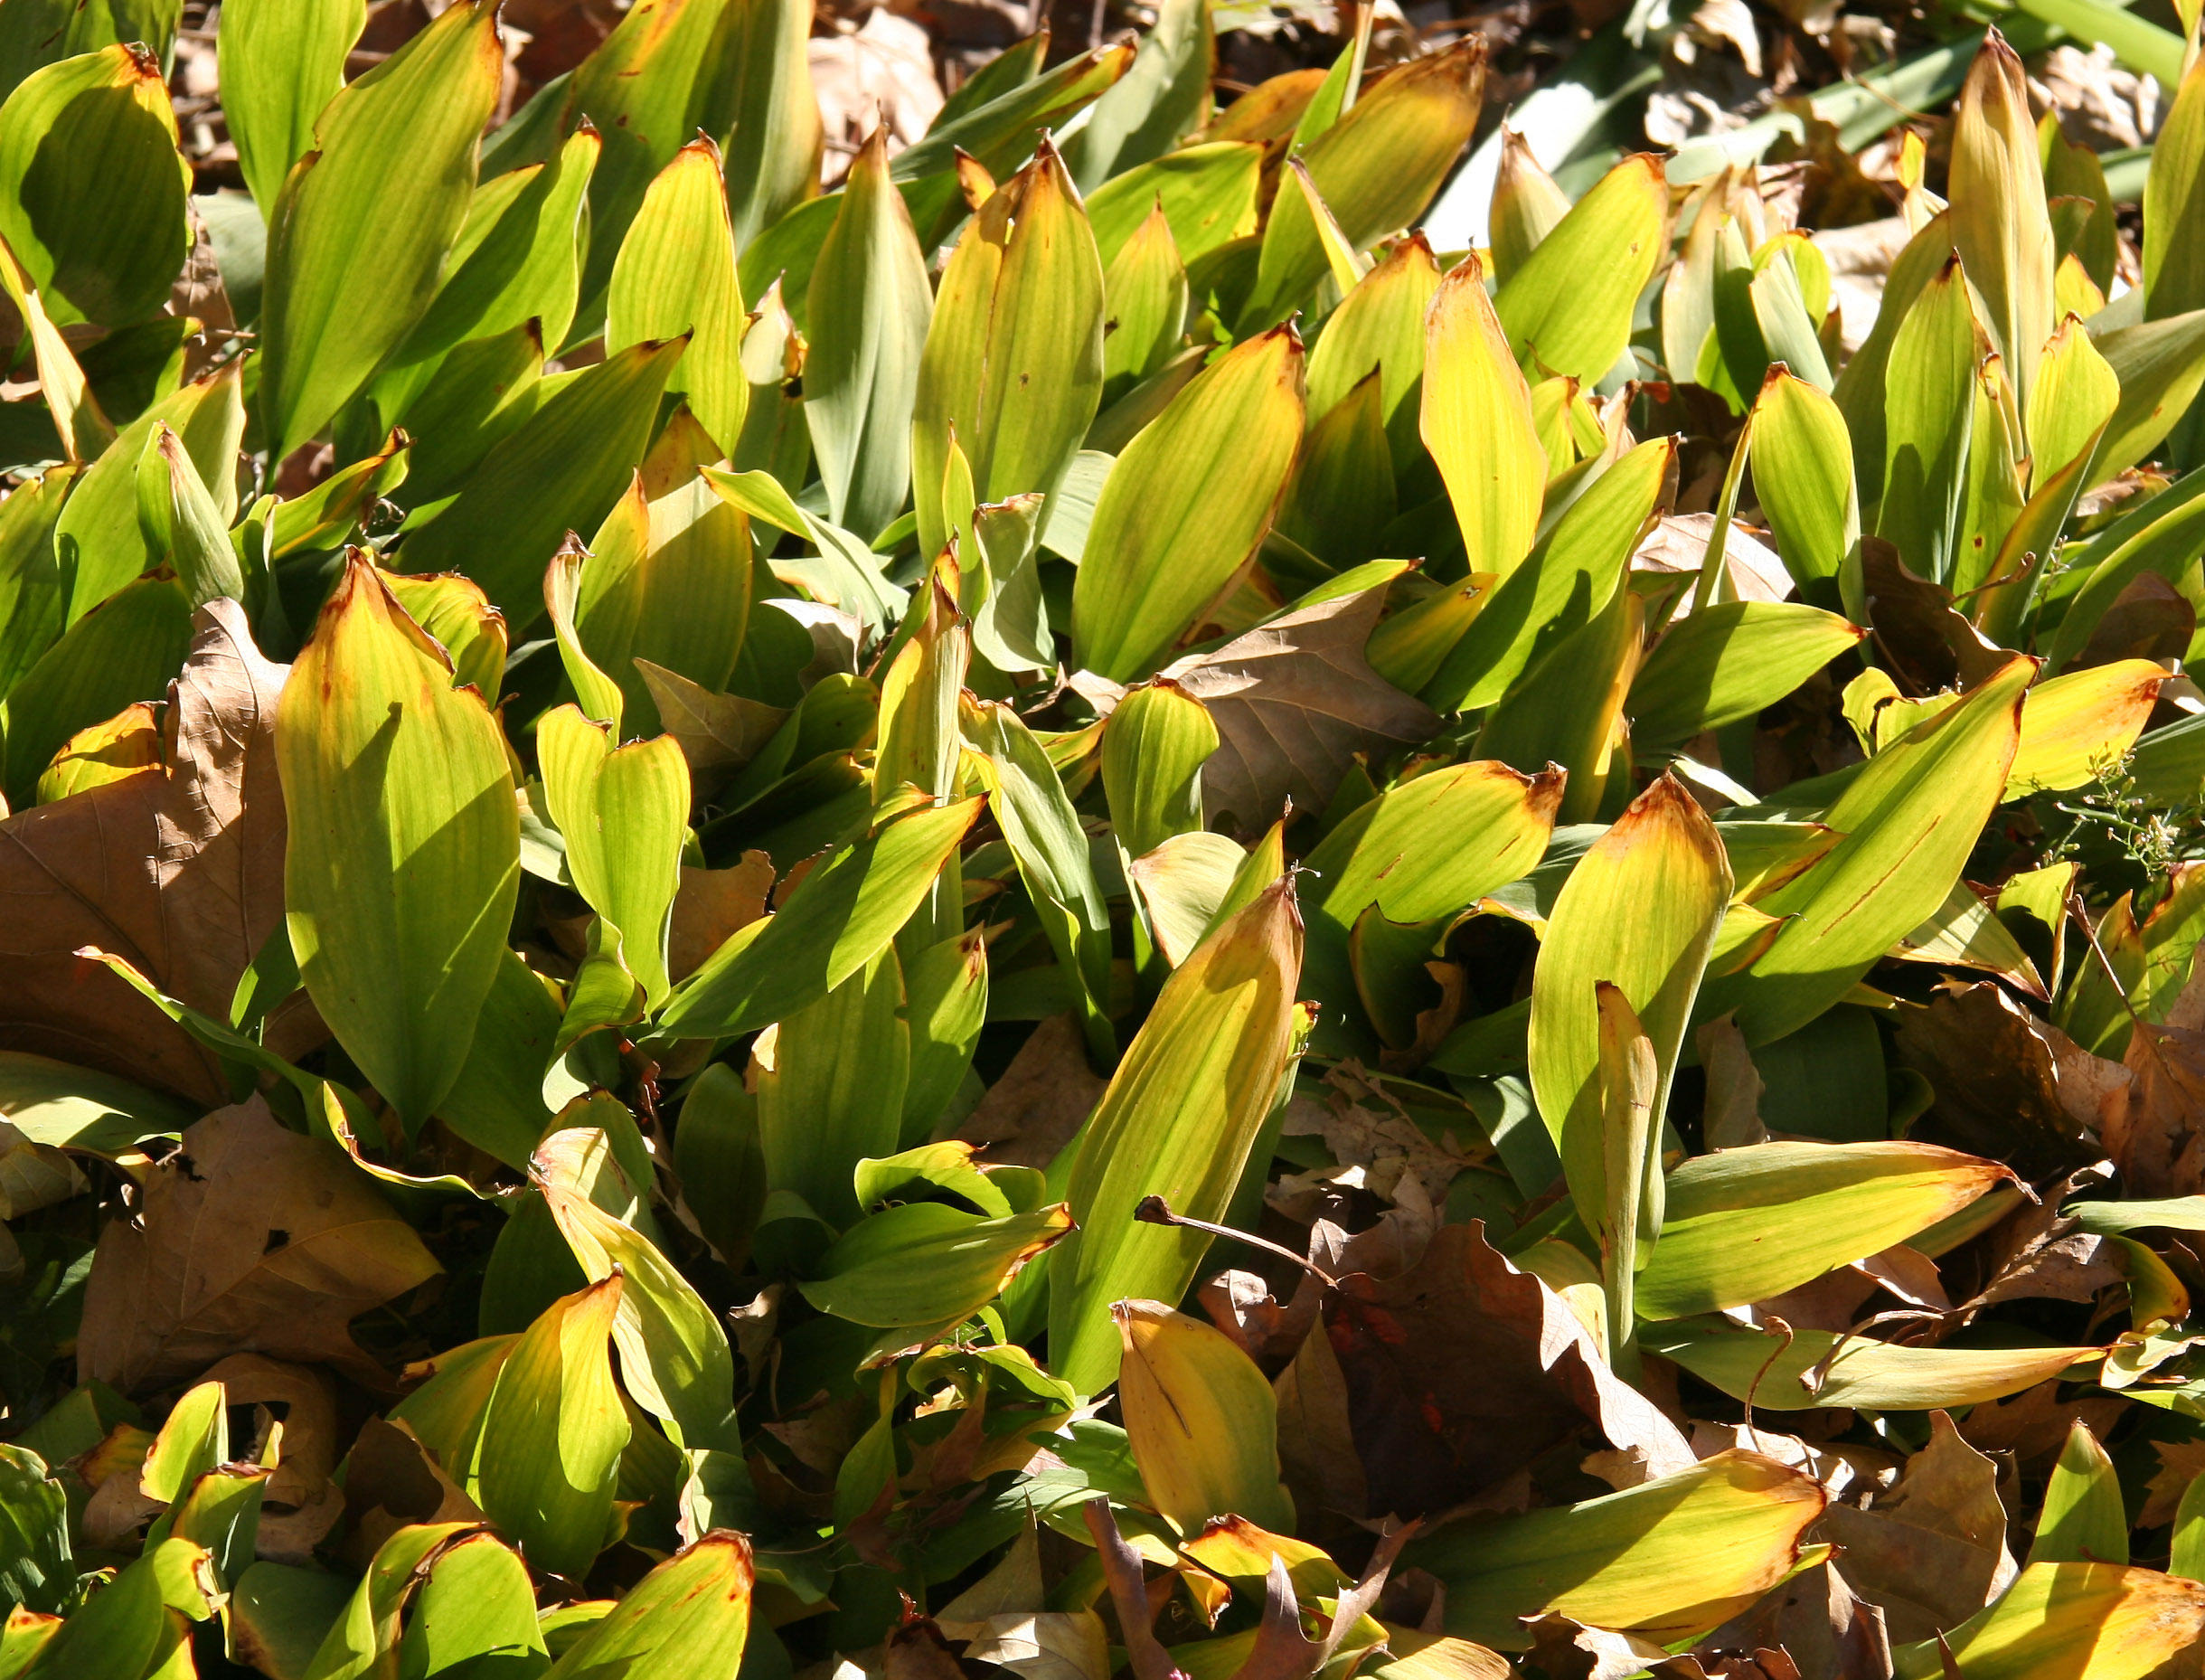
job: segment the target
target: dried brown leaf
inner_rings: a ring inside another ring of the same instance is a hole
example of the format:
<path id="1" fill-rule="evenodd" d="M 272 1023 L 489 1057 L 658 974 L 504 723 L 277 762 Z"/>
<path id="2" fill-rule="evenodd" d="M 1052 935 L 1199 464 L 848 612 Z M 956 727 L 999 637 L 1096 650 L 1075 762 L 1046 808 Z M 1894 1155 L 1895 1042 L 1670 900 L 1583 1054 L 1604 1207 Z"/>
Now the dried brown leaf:
<path id="1" fill-rule="evenodd" d="M 185 1129 L 180 1149 L 153 1169 L 138 1220 L 112 1219 L 102 1232 L 89 1277 L 78 1353 L 80 1379 L 105 1381 L 125 1392 L 142 1393 L 194 1376 L 219 1358 L 240 1352 L 335 1367 L 372 1387 L 388 1388 L 388 1375 L 352 1340 L 349 1320 L 414 1288 L 441 1269 L 416 1234 L 335 1146 L 285 1129 L 259 1099 L 218 1110 Z"/>
<path id="2" fill-rule="evenodd" d="M 1323 809 L 1357 754 L 1423 741 L 1438 726 L 1437 717 L 1420 702 L 1391 686 L 1370 666 L 1364 651 L 1386 593 L 1379 588 L 1322 602 L 1269 621 L 1211 652 L 1181 660 L 1164 673 L 1209 708 L 1220 741 L 1203 770 L 1204 803 L 1212 825 L 1230 816 L 1239 828 L 1251 831 L 1276 821 L 1289 798 L 1298 809 Z"/>
<path id="3" fill-rule="evenodd" d="M 1482 1223 L 1440 1227 L 1416 1268 L 1392 1281 L 1351 1274 L 1328 1301 L 1323 1317 L 1344 1379 L 1352 1435 L 1370 1487 L 1365 1515 L 1431 1514 L 1472 1498 L 1589 1426 L 1617 1449 L 1642 1453 L 1654 1476 L 1686 1468 L 1695 1461 L 1684 1436 L 1649 1400 L 1615 1375 L 1570 1307 L 1539 1279 L 1518 1269 L 1485 1241 Z"/>
<path id="4" fill-rule="evenodd" d="M 0 999 L 0 1048 L 28 1050 L 119 1074 L 212 1105 L 229 1095 L 216 1064 L 184 1033 L 103 965 L 75 954 L 88 946 L 121 956 L 174 998 L 225 1020 L 238 980 L 282 917 L 286 821 L 272 747 L 273 706 L 289 669 L 261 657 L 237 604 L 220 599 L 198 610 L 191 655 L 171 691 L 172 742 L 167 770 L 112 782 L 0 822 L 0 955 L 10 978 Z"/>

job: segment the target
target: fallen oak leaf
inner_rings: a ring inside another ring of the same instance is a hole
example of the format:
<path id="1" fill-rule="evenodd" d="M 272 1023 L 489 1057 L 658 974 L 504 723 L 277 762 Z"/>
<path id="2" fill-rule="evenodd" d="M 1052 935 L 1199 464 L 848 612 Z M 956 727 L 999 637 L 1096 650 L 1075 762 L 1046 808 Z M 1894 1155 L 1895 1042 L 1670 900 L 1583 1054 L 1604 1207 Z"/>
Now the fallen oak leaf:
<path id="1" fill-rule="evenodd" d="M 138 1220 L 112 1219 L 101 1233 L 88 1279 L 78 1351 L 80 1381 L 103 1381 L 127 1393 L 144 1393 L 193 1376 L 225 1355 L 254 1352 L 299 1364 L 325 1364 L 379 1391 L 391 1388 L 388 1374 L 352 1339 L 349 1320 L 415 1288 L 441 1269 L 413 1231 L 334 1145 L 285 1129 L 258 1096 L 247 1103 L 217 1110 L 185 1129 L 181 1147 L 148 1177 Z"/>

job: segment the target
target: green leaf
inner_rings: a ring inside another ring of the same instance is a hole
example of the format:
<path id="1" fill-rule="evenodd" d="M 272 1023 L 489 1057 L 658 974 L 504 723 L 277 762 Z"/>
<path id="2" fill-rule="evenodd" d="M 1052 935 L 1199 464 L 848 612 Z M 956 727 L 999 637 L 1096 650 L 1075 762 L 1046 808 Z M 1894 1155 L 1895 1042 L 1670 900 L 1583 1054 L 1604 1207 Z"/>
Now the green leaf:
<path id="1" fill-rule="evenodd" d="M 1883 492 L 1875 531 L 1896 544 L 1905 563 L 1920 577 L 1942 583 L 1953 577 L 1961 539 L 1978 369 L 1988 347 L 1970 299 L 1970 281 L 1955 256 L 1910 306 L 1894 343 L 1886 388 Z"/>
<path id="2" fill-rule="evenodd" d="M 542 1075 L 551 1060 L 561 1023 L 560 1011 L 544 982 L 510 949 L 501 955 L 460 1072 L 436 1109 L 437 1117 L 456 1135 L 508 1166 L 522 1171 L 552 1117 L 541 1094 Z"/>
<path id="3" fill-rule="evenodd" d="M 840 1227 L 855 1219 L 860 1211 L 851 1177 L 860 1160 L 892 1155 L 900 1141 L 909 1062 L 909 1033 L 900 1011 L 905 999 L 900 966 L 890 947 L 819 998 L 782 1016 L 771 1043 L 756 1053 L 759 1123 L 769 1190 L 793 1192 L 823 1218 Z"/>
<path id="4" fill-rule="evenodd" d="M 1317 1031 L 1320 1046 L 1339 1028 L 1339 1010 L 1356 989 L 1349 944 L 1355 930 L 1372 911 L 1389 923 L 1426 928 L 1436 939 L 1443 923 L 1467 911 L 1485 894 L 1525 873 L 1545 852 L 1563 788 L 1559 774 L 1529 777 L 1494 762 L 1474 762 L 1437 769 L 1394 787 L 1341 822 L 1308 855 L 1308 867 L 1323 885 L 1310 905 L 1305 990 L 1325 1005 Z"/>
<path id="5" fill-rule="evenodd" d="M 1680 620 L 1656 644 L 1635 675 L 1625 703 L 1635 750 L 1642 754 L 1682 746 L 1703 731 L 1748 718 L 1795 691 L 1824 665 L 1859 646 L 1867 632 L 1833 613 L 1792 602 L 1730 601 L 1704 609 Z"/>
<path id="6" fill-rule="evenodd" d="M 722 11 L 719 42 L 723 61 L 701 120 L 705 131 L 721 140 L 729 193 L 731 229 L 738 250 L 746 248 L 758 233 L 818 193 L 824 133 L 810 71 L 807 45 L 813 12 L 807 0 L 732 0 Z"/>
<path id="7" fill-rule="evenodd" d="M 1860 1143 L 1771 1142 L 1686 1160 L 1669 1175 L 1661 1241 L 1638 1280 L 1640 1315 L 1657 1321 L 1743 1306 L 1788 1292 L 1838 1269 L 1908 1241 L 2012 1177 L 2008 1168 L 1934 1146 L 1909 1142 Z"/>
<path id="8" fill-rule="evenodd" d="M 617 1675 L 624 1680 L 682 1680 L 739 1668 L 749 1630 L 754 1575 L 750 1543 L 740 1534 L 714 1530 L 650 1571 L 611 1610 L 583 1631 L 553 1665 L 545 1680 L 595 1680 L 596 1676 Z"/>
<path id="9" fill-rule="evenodd" d="M 985 940 L 976 929 L 918 949 L 902 961 L 909 1038 L 909 1073 L 905 1089 L 900 1141 L 928 1135 L 966 1083 L 986 1015 L 989 976 Z"/>
<path id="10" fill-rule="evenodd" d="M 852 844 L 814 868 L 777 912 L 741 929 L 678 989 L 660 1018 L 660 1030 L 674 1037 L 721 1037 L 751 1031 L 787 1017 L 821 997 L 872 961 L 911 915 L 980 811 L 979 799 L 915 811 L 888 825 L 877 835 Z"/>
<path id="11" fill-rule="evenodd" d="M 2157 321 L 2137 323 L 2097 335 L 2097 345 L 2118 381 L 2121 398 L 2098 447 L 2093 477 L 2101 483 L 2136 464 L 2163 441 L 2205 386 L 2205 307 Z"/>
<path id="12" fill-rule="evenodd" d="M 71 580 L 55 549 L 55 526 L 78 469 L 60 466 L 24 482 L 0 505 L 0 701 L 5 699 L 16 682 L 62 634 L 68 608 Z"/>
<path id="13" fill-rule="evenodd" d="M 991 1219 L 938 1203 L 913 1203 L 887 1208 L 861 1221 L 821 1256 L 817 1277 L 802 1280 L 798 1287 L 813 1307 L 853 1323 L 885 1329 L 925 1331 L 958 1323 L 994 1298 L 1024 1265 L 1063 1238 L 1072 1226 L 1063 1203 Z"/>
<path id="14" fill-rule="evenodd" d="M 306 989 L 341 1044 L 411 1128 L 431 1114 L 457 1081 L 473 1039 L 476 1015 L 495 984 L 518 890 L 518 819 L 504 739 L 480 695 L 453 687 L 448 658 L 404 614 L 364 552 L 356 550 L 285 687 L 277 714 L 276 742 L 288 824 L 286 892 L 291 941 Z"/>
<path id="15" fill-rule="evenodd" d="M 538 723 L 537 743 L 549 812 L 566 841 L 566 864 L 577 891 L 621 933 L 623 958 L 655 1006 L 664 999 L 670 984 L 666 965 L 666 945 L 691 800 L 690 774 L 677 742 L 666 735 L 615 747 L 610 727 L 592 722 L 571 705 L 557 708 Z"/>
<path id="16" fill-rule="evenodd" d="M 1262 146 L 1222 140 L 1185 146 L 1120 174 L 1088 194 L 1087 207 L 1101 261 L 1109 266 L 1160 202 L 1182 259 L 1189 262 L 1255 231 L 1257 191 L 1263 160 Z"/>
<path id="17" fill-rule="evenodd" d="M 2076 1419 L 2050 1476 L 2036 1533 L 2026 1560 L 2028 1564 L 2090 1563 L 2125 1565 L 2129 1560 L 2129 1527 L 2117 1473 L 2106 1450 L 2087 1425 Z"/>
<path id="18" fill-rule="evenodd" d="M 0 1535 L 6 1542 L 0 1549 L 0 1605 L 8 1614 L 19 1608 L 42 1616 L 59 1613 L 75 1585 L 77 1571 L 72 1567 L 65 1492 L 38 1455 L 21 1446 L 0 1442 Z"/>
<path id="19" fill-rule="evenodd" d="M 1372 637 L 1373 657 L 1405 682 L 1424 672 L 1418 692 L 1437 710 L 1467 711 L 1494 703 L 1523 682 L 1525 675 L 1612 603 L 1628 574 L 1630 558 L 1657 515 L 1675 470 L 1675 444 L 1665 438 L 1639 445 L 1593 481 L 1521 565 L 1482 591 L 1470 583 L 1397 613 Z M 1472 616 L 1458 631 L 1453 625 L 1466 611 Z"/>
<path id="20" fill-rule="evenodd" d="M 833 522 L 868 533 L 887 525 L 902 507 L 910 482 L 912 411 L 933 304 L 922 252 L 910 214 L 890 180 L 884 128 L 877 128 L 854 163 L 810 280 L 807 316 L 810 347 L 805 373 L 806 413 Z"/>
<path id="21" fill-rule="evenodd" d="M 450 503 L 406 536 L 396 555 L 406 570 L 417 573 L 463 571 L 479 584 L 518 634 L 540 617 L 542 569 L 556 552 L 566 531 L 595 529 L 616 504 L 641 459 L 665 382 L 683 351 L 684 340 L 634 345 L 565 380 L 517 429 L 495 446 Z"/>
<path id="22" fill-rule="evenodd" d="M 554 1303 L 518 1339 L 498 1373 L 482 1428 L 478 1454 L 466 1485 L 485 1513 L 515 1540 L 537 1568 L 580 1581 L 608 1539 L 619 1458 L 632 1430 L 614 1380 L 609 1341 L 625 1284 L 615 1275 Z"/>
<path id="23" fill-rule="evenodd" d="M 653 182 L 618 250 L 607 294 L 606 346 L 608 352 L 689 334 L 688 346 L 664 389 L 687 395 L 690 409 L 723 457 L 732 452 L 742 431 L 749 389 L 738 353 L 747 322 L 737 272 L 727 193 L 717 147 L 702 138 L 683 147 Z"/>
<path id="24" fill-rule="evenodd" d="M 1092 1056 L 1107 1064 L 1117 1049 L 1107 1022 L 1111 949 L 1109 913 L 1094 871 L 1088 842 L 1059 774 L 1039 741 L 1010 707 L 982 702 L 968 713 L 967 733 L 993 769 L 991 813 L 1004 832 L 1032 902 L 1073 992 Z"/>
<path id="25" fill-rule="evenodd" d="M 365 22 L 365 0 L 242 0 L 222 13 L 216 41 L 224 118 L 248 187 L 264 216 L 273 211 L 288 171 L 313 146 L 315 120 L 344 87 L 345 61 Z"/>
<path id="26" fill-rule="evenodd" d="M 400 1674 L 491 1673 L 508 1666 L 515 1672 L 534 1672 L 549 1661 L 537 1621 L 534 1592 L 527 1565 L 511 1546 L 486 1532 L 466 1535 L 437 1555 L 409 1604 L 396 1654 Z"/>
<path id="27" fill-rule="evenodd" d="M 1290 330 L 1281 328 L 1240 344 L 1199 375 L 1117 458 L 1097 505 L 1073 593 L 1073 640 L 1079 663 L 1113 681 L 1130 681 L 1151 673 L 1239 573 L 1266 533 L 1288 478 L 1304 426 L 1301 347 Z"/>
<path id="28" fill-rule="evenodd" d="M 1204 125 L 1211 112 L 1211 87 L 1216 59 L 1214 27 L 1207 0 L 1166 0 L 1142 37 L 1131 67 L 1096 103 L 1079 132 L 1067 142 L 1067 159 L 1081 189 L 1091 192 L 1131 169 L 1171 153 L 1190 132 Z"/>
<path id="29" fill-rule="evenodd" d="M 386 426 L 408 416 L 415 400 L 462 344 L 509 335 L 534 321 L 539 349 L 559 350 L 575 314 L 580 285 L 580 233 L 585 197 L 602 145 L 595 131 L 580 130 L 547 160 L 482 182 L 470 201 L 432 302 L 370 388 Z"/>
<path id="30" fill-rule="evenodd" d="M 148 579 L 130 586 L 69 630 L 18 682 L 6 701 L 6 802 L 16 809 L 32 805 L 38 779 L 54 756 L 79 730 L 109 718 L 135 701 L 160 699 L 182 665 L 191 640 L 192 608 L 175 581 Z"/>
<path id="31" fill-rule="evenodd" d="M 378 1549 L 338 1619 L 332 1624 L 305 1673 L 305 1680 L 364 1680 L 382 1667 L 382 1658 L 398 1646 L 402 1609 L 416 1584 L 415 1575 L 440 1550 L 474 1527 L 465 1523 L 408 1524 L 389 1536 Z"/>
<path id="32" fill-rule="evenodd" d="M 1494 305 L 1512 353 L 1528 368 L 1577 379 L 1588 387 L 1601 382 L 1622 356 L 1629 338 L 1634 311 L 1663 252 L 1669 194 L 1659 158 L 1638 153 L 1616 165 L 1556 225 L 1500 289 Z"/>
<path id="33" fill-rule="evenodd" d="M 1588 821 L 1612 806 L 1608 794 L 1629 787 L 1630 756 L 1622 707 L 1643 644 L 1644 609 L 1638 595 L 1621 587 L 1598 614 L 1561 640 L 1488 714 L 1473 750 L 1479 755 L 1519 767 L 1560 765 L 1569 776 L 1559 816 L 1565 822 Z"/>
<path id="34" fill-rule="evenodd" d="M 1860 511 L 1853 468 L 1853 445 L 1842 411 L 1823 391 L 1780 368 L 1771 368 L 1751 414 L 1753 483 L 1786 570 L 1804 591 L 1812 591 L 1820 580 L 1844 578 L 1860 537 Z"/>
<path id="35" fill-rule="evenodd" d="M 0 233 L 21 263 L 57 326 L 87 320 L 115 327 L 153 315 L 164 303 L 192 244 L 185 205 L 193 174 L 177 151 L 177 133 L 160 62 L 140 47 L 116 45 L 47 66 L 26 78 L 0 106 Z"/>
<path id="36" fill-rule="evenodd" d="M 54 546 L 68 589 L 68 621 L 71 624 L 142 574 L 151 565 L 138 518 L 137 475 L 146 442 L 157 427 L 165 424 L 180 436 L 203 483 L 208 486 L 225 523 L 234 514 L 234 467 L 246 418 L 236 363 L 163 399 L 119 432 L 75 484 L 54 528 Z"/>
<path id="37" fill-rule="evenodd" d="M 2193 61 L 2182 77 L 2178 94 L 2154 144 L 2144 195 L 2144 221 L 2143 267 L 2146 321 L 2158 322 L 2205 307 L 2205 284 L 2198 278 L 2205 261 L 2205 243 L 2198 227 L 2200 196 L 2205 194 L 2205 75 Z"/>
<path id="38" fill-rule="evenodd" d="M 1159 680 L 1129 692 L 1111 714 L 1104 730 L 1101 772 L 1114 833 L 1127 857 L 1143 856 L 1172 835 L 1195 832 L 1204 826 L 1200 771 L 1218 745 L 1219 732 L 1205 706 L 1170 680 Z"/>
<path id="39" fill-rule="evenodd" d="M 148 553 L 175 571 L 193 608 L 221 598 L 244 601 L 247 584 L 225 529 L 223 518 L 179 437 L 163 422 L 148 436 L 137 475 L 139 524 Z"/>
<path id="40" fill-rule="evenodd" d="M 673 1428 L 679 1444 L 690 1449 L 736 1448 L 733 1364 L 726 1333 L 692 1286 L 646 1236 L 581 1194 L 539 1174 L 536 1180 L 560 1231 L 594 1288 L 619 1280 L 611 1335 L 620 1352 L 622 1383 L 638 1404 Z"/>
<path id="41" fill-rule="evenodd" d="M 1588 1625 L 1631 1632 L 1657 1644 L 1686 1644 L 1745 1608 L 1808 1560 L 1803 1536 L 1823 1514 L 1828 1497 L 1815 1482 L 1757 1453 L 1723 1451 L 1685 1470 L 1593 1500 L 1478 1524 L 1461 1524 L 1410 1546 L 1403 1560 L 1434 1572 L 1447 1587 L 1446 1631 L 1503 1649 L 1528 1649 L 1531 1638 L 1520 1619 L 1555 1612 Z"/>
<path id="42" fill-rule="evenodd" d="M 448 251 L 466 217 L 476 183 L 477 138 L 494 107 L 504 67 L 492 0 L 454 5 L 387 59 L 346 86 L 316 118 L 314 146 L 288 178 L 269 216 L 260 393 L 265 426 L 278 460 L 315 436 L 405 339 L 426 310 Z"/>
<path id="43" fill-rule="evenodd" d="M 2037 670 L 2036 661 L 2016 657 L 1997 669 L 1962 701 L 1911 731 L 1867 763 L 1822 819 L 1844 837 L 1808 872 L 1758 901 L 1762 911 L 1788 919 L 1769 949 L 1745 973 L 1711 981 L 1702 1010 L 1708 1018 L 1733 1008 L 1750 1043 L 1779 1039 L 1835 1004 L 1890 946 L 1933 914 L 1948 892 L 2002 793 L 2018 741 L 2023 693 Z"/>
<path id="44" fill-rule="evenodd" d="M 952 440 L 969 464 L 975 500 L 992 505 L 1030 491 L 1053 497 L 1098 411 L 1104 378 L 1104 275 L 1079 199 L 1054 148 L 1044 142 L 1035 159 L 976 212 L 947 267 L 920 358 L 909 431 L 920 553 L 930 561 L 967 511 L 944 507 L 939 492 Z M 1000 561 L 1005 571 L 1023 556 Z"/>
<path id="45" fill-rule="evenodd" d="M 627 727 L 643 734 L 661 727 L 658 707 L 641 667 L 645 662 L 715 692 L 725 690 L 735 671 L 750 618 L 754 546 L 749 519 L 700 476 L 647 500 L 641 480 L 636 479 L 595 533 L 580 573 L 573 628 L 621 691 Z"/>
<path id="46" fill-rule="evenodd" d="M 1145 1196 L 1160 1195 L 1179 1213 L 1215 1222 L 1226 1213 L 1247 1157 L 1290 1066 L 1303 939 L 1291 879 L 1278 881 L 1212 933 L 1169 977 L 1088 1121 L 1067 1194 L 1078 1228 L 1049 1262 L 1051 1366 L 1082 1393 L 1098 1393 L 1116 1377 L 1121 1349 L 1109 1306 L 1126 1298 L 1180 1298 L 1193 1279 L 1210 1240 L 1202 1232 L 1136 1223 L 1133 1213 Z"/>

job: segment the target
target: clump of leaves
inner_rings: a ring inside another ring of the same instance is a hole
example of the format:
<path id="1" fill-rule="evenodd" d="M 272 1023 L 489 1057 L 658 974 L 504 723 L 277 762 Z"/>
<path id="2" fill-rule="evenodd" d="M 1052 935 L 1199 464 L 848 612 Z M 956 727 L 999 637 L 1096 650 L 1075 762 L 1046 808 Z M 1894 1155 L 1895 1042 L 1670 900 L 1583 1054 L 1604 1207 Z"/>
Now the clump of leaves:
<path id="1" fill-rule="evenodd" d="M 0 270 L 18 322 L 0 535 L 2 938 L 0 1673 L 11 1680 L 825 1674 L 1220 1680 L 1748 1675 L 2125 1680 L 2192 1663 L 2205 1629 L 2205 992 L 2196 692 L 2205 284 L 2197 242 L 2205 69 L 2191 68 L 2150 162 L 2133 274 L 2098 161 L 2031 118 L 2022 61 L 1993 33 L 1961 88 L 1944 197 L 1910 143 L 1900 251 L 1873 323 L 1840 320 L 1827 259 L 1752 165 L 1622 157 L 1561 184 L 1506 141 L 1478 249 L 1442 256 L 1419 231 L 1479 128 L 1478 48 L 1279 77 L 1215 109 L 1210 11 L 1169 0 L 1144 39 L 1049 61 L 1039 38 L 985 65 L 907 149 L 877 134 L 825 194 L 803 44 L 810 9 L 777 0 L 640 0 L 589 57 L 488 133 L 509 48 L 490 0 L 462 0 L 349 83 L 357 5 L 230 0 L 219 25 L 224 106 L 253 197 L 193 206 L 155 51 L 56 32 L 0 102 Z"/>

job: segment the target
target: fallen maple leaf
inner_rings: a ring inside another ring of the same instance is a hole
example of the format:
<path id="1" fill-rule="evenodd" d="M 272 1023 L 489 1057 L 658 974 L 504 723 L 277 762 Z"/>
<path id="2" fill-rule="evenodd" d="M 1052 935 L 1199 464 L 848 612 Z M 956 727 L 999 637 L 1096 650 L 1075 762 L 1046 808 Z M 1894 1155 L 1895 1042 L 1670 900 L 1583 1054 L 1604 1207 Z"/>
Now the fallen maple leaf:
<path id="1" fill-rule="evenodd" d="M 417 1235 L 335 1145 L 289 1131 L 257 1096 L 246 1104 L 218 1109 L 184 1130 L 181 1147 L 153 1169 L 137 1221 L 113 1219 L 101 1232 L 87 1283 L 78 1351 L 80 1375 L 137 1394 L 194 1377 L 221 1358 L 243 1352 L 335 1367 L 374 1387 L 389 1388 L 386 1373 L 352 1340 L 350 1320 L 412 1288 L 441 1269 Z"/>
<path id="2" fill-rule="evenodd" d="M 135 774 L 0 821 L 0 955 L 11 975 L 0 1009 L 0 1048 L 31 1051 L 122 1075 L 212 1105 L 229 1096 L 216 1062 L 177 1026 L 99 963 L 75 954 L 89 946 L 121 955 L 170 996 L 225 1021 L 238 980 L 282 917 L 286 820 L 271 745 L 274 703 L 289 669 L 260 656 L 238 604 L 220 599 L 197 611 L 191 655 L 170 691 L 167 769 Z"/>
<path id="3" fill-rule="evenodd" d="M 1358 752 L 1422 741 L 1437 730 L 1438 719 L 1423 703 L 1390 685 L 1368 663 L 1364 650 L 1383 601 L 1383 587 L 1330 599 L 1269 621 L 1211 652 L 1182 659 L 1163 674 L 1207 705 L 1221 740 L 1202 770 L 1204 799 L 1211 823 L 1230 816 L 1242 829 L 1256 829 L 1277 820 L 1289 797 L 1300 809 L 1323 809 Z"/>

